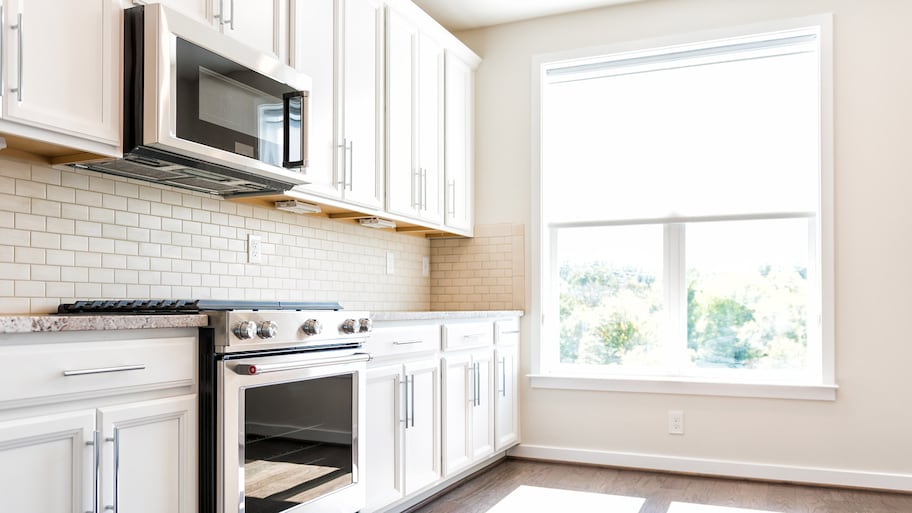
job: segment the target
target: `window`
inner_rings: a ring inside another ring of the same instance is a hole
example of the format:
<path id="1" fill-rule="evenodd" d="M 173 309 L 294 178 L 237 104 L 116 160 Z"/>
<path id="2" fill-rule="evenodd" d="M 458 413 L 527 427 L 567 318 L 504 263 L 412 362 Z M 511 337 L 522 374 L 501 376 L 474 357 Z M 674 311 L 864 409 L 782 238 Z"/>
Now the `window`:
<path id="1" fill-rule="evenodd" d="M 720 384 L 753 385 L 752 394 L 779 394 L 786 387 L 804 387 L 820 398 L 833 397 L 832 334 L 830 193 L 829 19 L 819 18 L 810 23 L 791 22 L 770 30 L 743 31 L 737 35 L 621 52 L 576 52 L 572 55 L 540 57 L 534 66 L 539 98 L 539 204 L 536 257 L 541 294 L 536 303 L 543 317 L 532 385 L 549 386 L 557 376 L 565 384 L 581 377 L 597 380 L 636 380 L 655 383 L 710 383 L 715 394 Z M 808 398 L 806 390 L 793 395 Z"/>

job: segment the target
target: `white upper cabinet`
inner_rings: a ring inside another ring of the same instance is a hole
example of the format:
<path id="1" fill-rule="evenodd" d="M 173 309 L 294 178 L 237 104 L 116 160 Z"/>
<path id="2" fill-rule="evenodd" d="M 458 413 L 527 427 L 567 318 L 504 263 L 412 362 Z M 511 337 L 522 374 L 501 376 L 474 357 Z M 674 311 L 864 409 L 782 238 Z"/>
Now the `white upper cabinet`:
<path id="1" fill-rule="evenodd" d="M 445 211 L 445 224 L 462 234 L 471 235 L 473 227 L 473 120 L 474 99 L 473 94 L 473 71 L 470 65 L 449 51 L 446 55 L 445 72 L 445 191 L 444 197 Z"/>
<path id="2" fill-rule="evenodd" d="M 217 20 L 220 24 L 224 33 L 283 62 L 288 62 L 288 11 L 290 0 L 217 0 L 220 14 Z"/>
<path id="3" fill-rule="evenodd" d="M 120 99 L 121 17 L 119 0 L 6 0 L 2 15 L 2 70 L 3 118 L 22 124 L 72 135 L 115 146 L 119 144 Z M 38 138 L 38 134 L 22 133 L 27 136 Z"/>
<path id="4" fill-rule="evenodd" d="M 430 36 L 422 31 L 417 23 L 402 13 L 390 9 L 387 36 L 388 46 L 387 69 L 388 91 L 388 196 L 387 209 L 391 212 L 435 223 L 442 222 L 441 201 L 441 178 L 443 163 L 443 47 Z"/>
<path id="5" fill-rule="evenodd" d="M 218 30 L 243 43 L 283 62 L 288 62 L 289 32 L 289 7 L 295 0 L 160 0 L 160 3 L 185 15 L 211 25 Z"/>
<path id="6" fill-rule="evenodd" d="M 305 0 L 295 5 L 294 66 L 312 78 L 310 141 L 310 164 L 307 172 L 310 183 L 296 188 L 302 192 L 343 200 L 347 203 L 375 209 L 382 208 L 383 200 L 382 150 L 383 146 L 383 4 L 378 0 L 339 0 L 335 2 Z"/>

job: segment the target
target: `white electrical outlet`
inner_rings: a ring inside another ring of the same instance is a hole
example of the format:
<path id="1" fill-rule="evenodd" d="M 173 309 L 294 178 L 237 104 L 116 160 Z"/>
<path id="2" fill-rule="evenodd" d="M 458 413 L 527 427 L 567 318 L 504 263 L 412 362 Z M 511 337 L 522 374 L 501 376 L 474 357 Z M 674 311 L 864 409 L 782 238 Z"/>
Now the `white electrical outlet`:
<path id="1" fill-rule="evenodd" d="M 673 434 L 684 435 L 684 422 L 683 411 L 677 410 L 669 410 L 668 415 L 668 430 L 669 434 Z"/>
<path id="2" fill-rule="evenodd" d="M 395 271 L 395 262 L 394 253 L 390 251 L 386 251 L 386 274 L 393 275 Z"/>
<path id="3" fill-rule="evenodd" d="M 262 240 L 260 235 L 248 234 L 248 263 L 261 263 L 262 259 Z"/>
<path id="4" fill-rule="evenodd" d="M 422 260 L 422 266 L 421 270 L 423 278 L 424 277 L 429 277 L 430 272 L 429 269 L 429 257 L 423 255 Z"/>

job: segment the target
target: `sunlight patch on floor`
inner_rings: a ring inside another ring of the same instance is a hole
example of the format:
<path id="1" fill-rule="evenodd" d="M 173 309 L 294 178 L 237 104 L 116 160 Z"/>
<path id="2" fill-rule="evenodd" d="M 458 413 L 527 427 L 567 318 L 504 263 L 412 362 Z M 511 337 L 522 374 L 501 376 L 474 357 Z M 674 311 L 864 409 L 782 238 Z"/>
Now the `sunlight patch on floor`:
<path id="1" fill-rule="evenodd" d="M 700 504 L 677 502 L 672 502 L 668 508 L 667 513 L 783 513 L 769 510 L 764 510 L 750 509 L 726 506 L 715 506 Z"/>
<path id="2" fill-rule="evenodd" d="M 520 486 L 486 512 L 488 513 L 530 513 L 581 512 L 592 511 L 618 513 L 638 513 L 645 502 L 644 498 L 621 496 L 597 493 L 527 486 Z"/>

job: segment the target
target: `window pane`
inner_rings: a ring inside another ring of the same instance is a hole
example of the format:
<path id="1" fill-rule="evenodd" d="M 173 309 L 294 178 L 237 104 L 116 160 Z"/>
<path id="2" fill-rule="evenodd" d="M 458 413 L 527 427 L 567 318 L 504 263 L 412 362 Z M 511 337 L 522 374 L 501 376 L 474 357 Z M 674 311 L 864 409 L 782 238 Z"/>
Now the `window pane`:
<path id="1" fill-rule="evenodd" d="M 693 223 L 686 226 L 687 308 L 687 332 L 689 365 L 700 369 L 725 368 L 753 369 L 759 371 L 778 371 L 801 370 L 807 367 L 808 343 L 807 326 L 809 302 L 809 225 L 814 219 L 797 219 Z"/>
<path id="2" fill-rule="evenodd" d="M 630 367 L 655 367 L 663 364 L 663 329 L 664 319 L 662 278 L 663 260 L 663 230 L 660 225 L 559 229 L 556 236 L 557 270 L 559 274 L 560 346 L 560 363 L 565 364 L 592 364 Z"/>
<path id="3" fill-rule="evenodd" d="M 817 52 L 801 52 L 755 58 L 734 52 L 727 61 L 692 66 L 683 61 L 676 67 L 600 77 L 560 77 L 566 81 L 542 84 L 542 159 L 545 217 L 549 222 L 638 219 L 779 212 L 810 212 L 815 210 L 819 154 L 819 85 Z"/>

